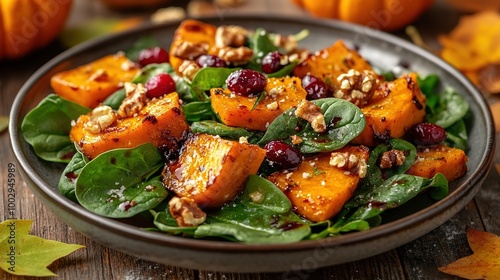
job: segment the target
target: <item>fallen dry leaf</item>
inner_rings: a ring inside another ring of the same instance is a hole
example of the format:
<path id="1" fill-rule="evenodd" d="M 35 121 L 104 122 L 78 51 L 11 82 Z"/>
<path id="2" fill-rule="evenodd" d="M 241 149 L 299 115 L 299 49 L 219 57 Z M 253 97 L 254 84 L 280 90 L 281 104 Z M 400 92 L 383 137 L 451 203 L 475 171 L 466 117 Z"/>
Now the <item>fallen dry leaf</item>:
<path id="1" fill-rule="evenodd" d="M 460 20 L 458 24 L 449 34 L 441 36 L 438 39 L 443 48 L 440 52 L 442 58 L 459 69 L 477 85 L 491 93 L 500 93 L 500 72 L 497 67 L 500 63 L 500 24 L 500 13 L 493 11 L 485 11 L 471 15 L 463 16 Z"/>
<path id="2" fill-rule="evenodd" d="M 446 266 L 438 268 L 442 272 L 468 279 L 500 279 L 500 237 L 488 232 L 481 231 L 471 228 L 467 228 L 467 236 L 469 244 L 474 254 L 460 259 Z"/>

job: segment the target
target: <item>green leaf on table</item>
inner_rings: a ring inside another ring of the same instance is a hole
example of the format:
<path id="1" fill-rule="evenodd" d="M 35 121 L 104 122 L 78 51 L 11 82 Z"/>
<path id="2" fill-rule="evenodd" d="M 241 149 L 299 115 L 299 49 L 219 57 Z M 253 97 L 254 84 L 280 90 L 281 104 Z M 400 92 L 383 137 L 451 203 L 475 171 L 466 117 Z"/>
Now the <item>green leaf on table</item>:
<path id="1" fill-rule="evenodd" d="M 263 137 L 258 143 L 261 146 L 273 140 L 280 140 L 289 141 L 290 136 L 294 135 L 298 135 L 302 138 L 302 142 L 298 146 L 302 153 L 312 153 L 335 150 L 344 146 L 357 136 L 364 130 L 366 123 L 365 117 L 360 109 L 352 103 L 343 99 L 333 98 L 325 98 L 311 101 L 311 102 L 320 107 L 325 119 L 327 127 L 327 133 L 318 133 L 313 130 L 309 122 L 295 115 L 296 108 L 292 108 L 287 110 L 281 114 L 271 123 Z"/>
<path id="2" fill-rule="evenodd" d="M 32 222 L 31 220 L 19 220 L 6 220 L 0 223 L 0 253 L 0 267 L 7 272 L 14 275 L 25 276 L 43 277 L 58 276 L 47 268 L 52 262 L 69 254 L 77 250 L 86 247 L 78 244 L 69 244 L 45 239 L 35 236 L 29 234 Z"/>
<path id="3" fill-rule="evenodd" d="M 147 143 L 131 149 L 124 148 L 111 150 L 101 154 L 85 165 L 79 174 L 75 190 L 78 201 L 83 207 L 97 214 L 108 217 L 117 218 L 131 217 L 139 213 L 150 210 L 160 204 L 167 196 L 167 192 L 157 173 L 163 167 L 164 163 L 162 155 L 152 143 Z"/>
<path id="4" fill-rule="evenodd" d="M 0 133 L 7 129 L 9 121 L 9 118 L 6 116 L 0 116 Z"/>
<path id="5" fill-rule="evenodd" d="M 87 114 L 91 110 L 78 104 L 62 98 L 54 94 L 50 94 L 39 103 L 39 105 L 29 112 L 22 121 L 21 128 L 24 137 L 27 142 L 32 145 L 35 152 L 39 157 L 45 160 L 55 162 L 69 162 L 76 151 L 73 143 L 68 136 L 71 129 L 71 122 L 75 120 L 81 115 Z"/>

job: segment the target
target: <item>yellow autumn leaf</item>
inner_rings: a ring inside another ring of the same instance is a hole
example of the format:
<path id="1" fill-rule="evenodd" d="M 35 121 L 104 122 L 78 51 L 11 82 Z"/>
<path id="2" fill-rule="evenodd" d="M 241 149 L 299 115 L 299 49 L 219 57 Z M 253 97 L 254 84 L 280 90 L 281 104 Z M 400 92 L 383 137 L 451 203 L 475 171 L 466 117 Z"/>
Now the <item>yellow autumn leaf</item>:
<path id="1" fill-rule="evenodd" d="M 49 240 L 34 236 L 29 234 L 32 222 L 31 220 L 24 220 L 10 219 L 0 223 L 0 267 L 7 272 L 16 275 L 43 277 L 46 276 L 57 276 L 46 267 L 56 260 L 84 247 L 84 246 L 76 244 L 68 244 L 61 242 Z"/>
<path id="2" fill-rule="evenodd" d="M 467 236 L 470 247 L 474 253 L 471 255 L 460 259 L 443 267 L 437 268 L 442 272 L 468 279 L 500 279 L 500 237 L 490 233 L 468 228 L 467 231 Z"/>

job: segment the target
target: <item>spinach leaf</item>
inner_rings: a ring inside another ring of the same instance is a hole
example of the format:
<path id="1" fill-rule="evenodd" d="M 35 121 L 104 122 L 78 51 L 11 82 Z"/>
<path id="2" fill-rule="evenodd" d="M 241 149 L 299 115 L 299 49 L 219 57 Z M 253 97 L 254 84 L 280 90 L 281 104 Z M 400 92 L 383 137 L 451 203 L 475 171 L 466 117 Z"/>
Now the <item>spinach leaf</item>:
<path id="1" fill-rule="evenodd" d="M 466 115 L 469 109 L 469 105 L 454 89 L 450 88 L 446 88 L 443 92 L 439 94 L 439 99 L 437 103 L 433 113 L 429 114 L 430 113 L 426 114 L 426 121 L 436 124 L 446 129 L 462 118 Z"/>
<path id="2" fill-rule="evenodd" d="M 251 175 L 246 184 L 244 192 L 237 199 L 218 210 L 208 213 L 206 221 L 193 231 L 194 227 L 179 228 L 168 210 L 156 214 L 155 224 L 160 230 L 173 234 L 182 234 L 196 238 L 215 237 L 246 243 L 288 243 L 300 241 L 309 235 L 311 230 L 309 225 L 292 212 L 292 205 L 286 196 L 274 184 L 263 178 L 256 175 Z"/>
<path id="3" fill-rule="evenodd" d="M 189 101 L 193 99 L 191 95 L 190 87 L 188 82 L 183 78 L 177 75 L 173 67 L 168 63 L 162 63 L 158 64 L 149 64 L 142 68 L 140 73 L 133 79 L 132 83 L 145 83 L 152 77 L 157 75 L 161 73 L 167 73 L 172 77 L 176 84 L 176 91 L 179 95 L 180 98 L 186 101 Z"/>
<path id="4" fill-rule="evenodd" d="M 105 99 L 102 104 L 110 107 L 115 110 L 118 110 L 126 96 L 125 89 L 124 90 L 123 88 L 116 91 Z"/>
<path id="5" fill-rule="evenodd" d="M 287 110 L 280 115 L 271 123 L 263 137 L 257 144 L 264 145 L 273 140 L 282 140 L 290 142 L 290 136 L 297 135 L 302 138 L 302 142 L 297 146 L 302 153 L 312 153 L 335 150 L 344 146 L 357 136 L 364 130 L 366 123 L 363 113 L 359 108 L 350 102 L 342 99 L 332 98 L 322 98 L 324 99 L 312 100 L 314 104 L 320 107 L 325 119 L 328 128 L 328 132 L 320 134 L 314 131 L 309 122 L 296 116 L 296 108 L 292 108 Z"/>
<path id="6" fill-rule="evenodd" d="M 129 149 L 115 149 L 101 154 L 88 163 L 81 171 L 76 184 L 76 196 L 80 204 L 87 209 L 97 214 L 108 217 L 117 218 L 131 217 L 141 212 L 154 208 L 166 198 L 167 192 L 159 176 L 155 175 L 164 165 L 163 157 L 156 147 L 150 143 L 146 143 L 135 148 Z"/>
<path id="7" fill-rule="evenodd" d="M 138 56 L 140 51 L 144 49 L 159 46 L 159 44 L 157 40 L 152 36 L 144 36 L 140 38 L 129 48 L 130 49 L 125 50 L 125 55 L 132 61 L 138 61 Z"/>
<path id="8" fill-rule="evenodd" d="M 29 112 L 25 117 L 21 125 L 21 129 L 24 137 L 27 142 L 32 145 L 35 152 L 39 157 L 45 160 L 55 162 L 69 162 L 75 153 L 75 147 L 69 137 L 69 133 L 71 129 L 71 122 L 77 119 L 81 115 L 86 114 L 92 110 L 78 104 L 62 98 L 54 94 L 50 94 L 39 103 L 39 105 Z"/>
<path id="9" fill-rule="evenodd" d="M 77 149 L 77 151 L 73 157 L 63 171 L 63 172 L 58 183 L 58 188 L 61 194 L 67 198 L 68 198 L 75 202 L 78 202 L 75 192 L 76 183 L 77 179 L 83 168 L 89 161 L 87 157 Z"/>
<path id="10" fill-rule="evenodd" d="M 213 135 L 217 135 L 225 139 L 237 140 L 241 137 L 250 137 L 254 134 L 243 128 L 231 127 L 221 123 L 214 121 L 205 120 L 205 121 L 195 122 L 191 124 L 191 130 L 195 133 L 203 133 Z"/>
<path id="11" fill-rule="evenodd" d="M 205 120 L 212 120 L 217 119 L 216 114 L 213 112 L 210 100 L 205 101 L 196 101 L 190 102 L 182 106 L 185 117 L 189 123 L 194 122 Z"/>
<path id="12" fill-rule="evenodd" d="M 269 53 L 280 49 L 276 46 L 271 39 L 270 35 L 265 29 L 261 28 L 257 28 L 254 33 L 251 37 L 249 43 L 249 47 L 253 50 L 253 54 L 252 63 L 259 66 L 259 69 L 254 69 L 261 71 L 261 61 L 264 56 Z"/>
<path id="13" fill-rule="evenodd" d="M 401 174 L 393 176 L 388 179 L 382 184 L 374 187 L 370 190 L 364 193 L 356 195 L 344 205 L 345 208 L 352 209 L 356 209 L 354 213 L 346 220 L 346 223 L 357 220 L 366 220 L 377 216 L 386 210 L 398 207 L 417 195 L 422 191 L 429 188 L 434 188 L 431 192 L 431 196 L 437 200 L 442 199 L 448 192 L 448 182 L 444 174 L 438 173 L 431 179 L 405 174 Z"/>
<path id="14" fill-rule="evenodd" d="M 463 150 L 467 150 L 468 148 L 468 139 L 467 128 L 465 123 L 463 119 L 456 122 L 450 126 L 446 129 L 447 135 L 445 142 L 448 146 L 455 147 Z"/>
<path id="15" fill-rule="evenodd" d="M 245 243 L 287 243 L 299 241 L 310 234 L 310 227 L 295 214 L 291 211 L 292 205 L 286 196 L 274 184 L 263 178 L 252 174 L 249 178 L 246 184 L 245 190 L 238 199 L 219 210 L 208 215 L 206 223 L 199 226 L 195 232 L 195 237 L 201 237 L 216 236 L 232 238 Z"/>
<path id="16" fill-rule="evenodd" d="M 224 86 L 227 78 L 231 73 L 239 69 L 240 68 L 233 68 L 211 67 L 206 67 L 200 69 L 195 76 L 194 76 L 190 86 L 191 90 L 191 95 L 193 96 L 193 100 L 200 101 L 207 101 L 209 98 L 206 92 L 213 88 L 219 88 Z"/>
<path id="17" fill-rule="evenodd" d="M 335 218 L 334 224 L 323 230 L 310 236 L 310 239 L 316 239 L 323 238 L 327 236 L 335 236 L 346 232 L 367 230 L 373 227 L 380 225 L 382 221 L 381 214 L 387 210 L 398 207 L 413 198 L 426 189 L 430 189 L 430 194 L 433 199 L 439 200 L 446 196 L 448 192 L 448 182 L 444 174 L 438 173 L 431 179 L 405 174 L 401 174 L 393 176 L 380 185 L 374 186 L 370 189 L 357 194 L 346 203 L 343 209 Z"/>

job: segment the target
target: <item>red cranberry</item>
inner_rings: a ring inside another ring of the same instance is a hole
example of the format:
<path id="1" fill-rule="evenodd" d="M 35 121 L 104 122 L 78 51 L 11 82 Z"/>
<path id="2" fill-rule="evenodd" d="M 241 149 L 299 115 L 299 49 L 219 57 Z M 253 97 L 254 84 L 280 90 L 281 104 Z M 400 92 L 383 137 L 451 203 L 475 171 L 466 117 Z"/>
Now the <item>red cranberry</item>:
<path id="1" fill-rule="evenodd" d="M 421 145 L 426 146 L 439 144 L 445 140 L 447 135 L 445 129 L 435 124 L 429 123 L 420 123 L 413 127 L 410 133 L 414 143 L 417 145 Z"/>
<path id="2" fill-rule="evenodd" d="M 169 74 L 165 73 L 160 73 L 155 76 L 151 77 L 145 84 L 147 91 L 146 93 L 148 97 L 152 98 L 161 96 L 175 91 L 176 90 L 176 86 L 175 82 L 171 76 Z"/>
<path id="3" fill-rule="evenodd" d="M 169 61 L 169 56 L 168 52 L 164 49 L 160 47 L 152 47 L 154 48 L 150 48 L 144 49 L 139 52 L 138 59 L 138 63 L 142 66 L 155 63 L 168 63 Z"/>
<path id="4" fill-rule="evenodd" d="M 307 75 L 302 78 L 302 87 L 306 90 L 307 94 L 306 99 L 309 100 L 314 100 L 328 97 L 328 88 L 326 84 L 320 79 L 315 76 L 311 75 Z"/>
<path id="5" fill-rule="evenodd" d="M 279 140 L 273 140 L 265 145 L 264 147 L 266 150 L 266 159 L 271 162 L 273 166 L 276 165 L 281 168 L 286 169 L 294 168 L 299 165 L 302 161 L 302 155 L 300 151 L 295 147 L 288 144 L 283 141 Z"/>
<path id="6" fill-rule="evenodd" d="M 274 51 L 265 55 L 262 59 L 262 70 L 263 72 L 268 74 L 276 72 L 283 68 L 287 63 L 282 64 L 282 60 L 284 59 L 284 55 L 278 51 Z"/>
<path id="7" fill-rule="evenodd" d="M 227 67 L 228 63 L 219 57 L 214 55 L 210 55 L 206 54 L 208 55 L 203 55 L 199 56 L 196 60 L 197 65 L 201 68 L 208 67 Z"/>
<path id="8" fill-rule="evenodd" d="M 248 96 L 255 95 L 263 91 L 267 84 L 267 80 L 265 76 L 261 73 L 257 71 L 248 69 L 242 69 L 231 73 L 226 80 L 226 83 L 229 90 L 234 93 L 241 96 Z"/>

